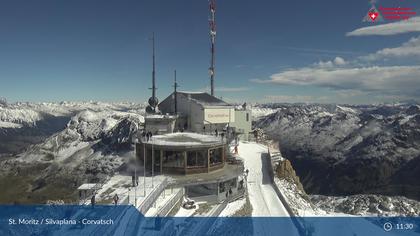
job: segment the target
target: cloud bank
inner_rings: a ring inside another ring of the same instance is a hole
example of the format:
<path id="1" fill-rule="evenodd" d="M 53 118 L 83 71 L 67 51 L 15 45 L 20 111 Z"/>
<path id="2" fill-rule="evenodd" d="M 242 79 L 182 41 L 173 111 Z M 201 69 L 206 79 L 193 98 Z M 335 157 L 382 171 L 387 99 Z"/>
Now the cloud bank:
<path id="1" fill-rule="evenodd" d="M 390 23 L 372 26 L 364 27 L 355 30 L 347 33 L 346 35 L 349 36 L 358 36 L 381 35 L 393 35 L 414 32 L 420 32 L 420 16 L 416 16 L 418 17 L 413 17 L 407 20 L 404 20 Z"/>
<path id="2" fill-rule="evenodd" d="M 335 57 L 335 59 L 328 61 L 321 61 L 310 66 L 287 70 L 271 75 L 267 80 L 255 79 L 250 81 L 260 83 L 268 83 L 282 85 L 305 86 L 313 86 L 332 89 L 338 91 L 350 91 L 374 95 L 388 95 L 393 96 L 406 95 L 414 97 L 420 97 L 420 63 L 415 63 L 416 61 L 420 62 L 420 37 L 415 37 L 397 47 L 393 48 L 386 48 L 365 56 L 359 57 L 351 61 L 347 61 L 341 57 Z M 396 62 L 406 58 L 411 58 L 414 63 L 401 65 L 375 65 L 387 58 L 394 58 Z"/>

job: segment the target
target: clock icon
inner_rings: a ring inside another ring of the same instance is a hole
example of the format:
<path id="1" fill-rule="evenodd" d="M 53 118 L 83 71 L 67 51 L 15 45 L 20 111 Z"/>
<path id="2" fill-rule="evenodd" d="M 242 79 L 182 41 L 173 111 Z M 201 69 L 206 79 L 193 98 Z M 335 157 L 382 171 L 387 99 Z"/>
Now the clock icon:
<path id="1" fill-rule="evenodd" d="M 392 230 L 393 227 L 391 223 L 389 222 L 388 222 L 383 225 L 383 229 L 388 232 Z"/>

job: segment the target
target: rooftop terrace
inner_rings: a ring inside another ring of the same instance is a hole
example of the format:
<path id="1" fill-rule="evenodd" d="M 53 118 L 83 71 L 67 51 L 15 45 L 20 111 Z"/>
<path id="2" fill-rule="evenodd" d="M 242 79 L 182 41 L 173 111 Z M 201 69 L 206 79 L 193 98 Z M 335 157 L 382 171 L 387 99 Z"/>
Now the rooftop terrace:
<path id="1" fill-rule="evenodd" d="M 161 146 L 198 146 L 215 145 L 219 145 L 223 144 L 221 137 L 212 136 L 210 135 L 206 135 L 195 133 L 185 133 L 177 132 L 179 133 L 174 133 L 154 136 L 146 143 Z"/>

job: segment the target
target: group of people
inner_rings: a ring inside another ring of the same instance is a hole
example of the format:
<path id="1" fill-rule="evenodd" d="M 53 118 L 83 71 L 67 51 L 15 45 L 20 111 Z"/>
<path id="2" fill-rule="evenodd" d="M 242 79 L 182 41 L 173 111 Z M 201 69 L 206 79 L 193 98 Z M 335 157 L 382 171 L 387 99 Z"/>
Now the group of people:
<path id="1" fill-rule="evenodd" d="M 221 139 L 223 140 L 224 137 L 226 132 L 227 132 L 225 128 L 223 131 L 224 132 L 219 132 L 217 128 L 214 130 L 214 134 L 217 138 L 220 134 Z M 207 127 L 203 126 L 203 134 L 206 134 L 206 128 Z M 211 131 L 210 131 L 211 133 L 213 132 Z"/>
<path id="2" fill-rule="evenodd" d="M 135 187 L 139 185 L 139 176 L 134 174 L 133 172 L 132 177 L 132 186 Z"/>
<path id="3" fill-rule="evenodd" d="M 92 208 L 96 203 L 96 194 L 94 193 L 91 198 L 91 202 Z M 116 193 L 113 198 L 114 205 L 117 205 L 119 200 L 119 197 Z"/>
<path id="4" fill-rule="evenodd" d="M 226 198 L 227 198 L 233 194 L 232 188 L 229 188 L 228 192 L 227 190 L 226 193 Z"/>
<path id="5" fill-rule="evenodd" d="M 143 140 L 147 142 L 152 139 L 152 138 L 153 135 L 151 131 L 147 131 L 147 133 L 144 129 L 142 133 L 141 132 L 142 140 Z"/>

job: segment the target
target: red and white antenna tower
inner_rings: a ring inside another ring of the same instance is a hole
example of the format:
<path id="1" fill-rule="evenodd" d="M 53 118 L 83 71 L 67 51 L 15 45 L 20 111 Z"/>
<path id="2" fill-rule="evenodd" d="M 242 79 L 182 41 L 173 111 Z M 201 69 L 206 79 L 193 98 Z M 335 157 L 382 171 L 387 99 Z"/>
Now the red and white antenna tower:
<path id="1" fill-rule="evenodd" d="M 215 67 L 215 48 L 216 28 L 215 14 L 216 10 L 216 0 L 209 0 L 210 19 L 209 20 L 210 32 L 209 32 L 211 44 L 211 58 L 209 71 L 210 75 L 211 89 L 211 95 L 214 96 L 214 87 Z"/>

